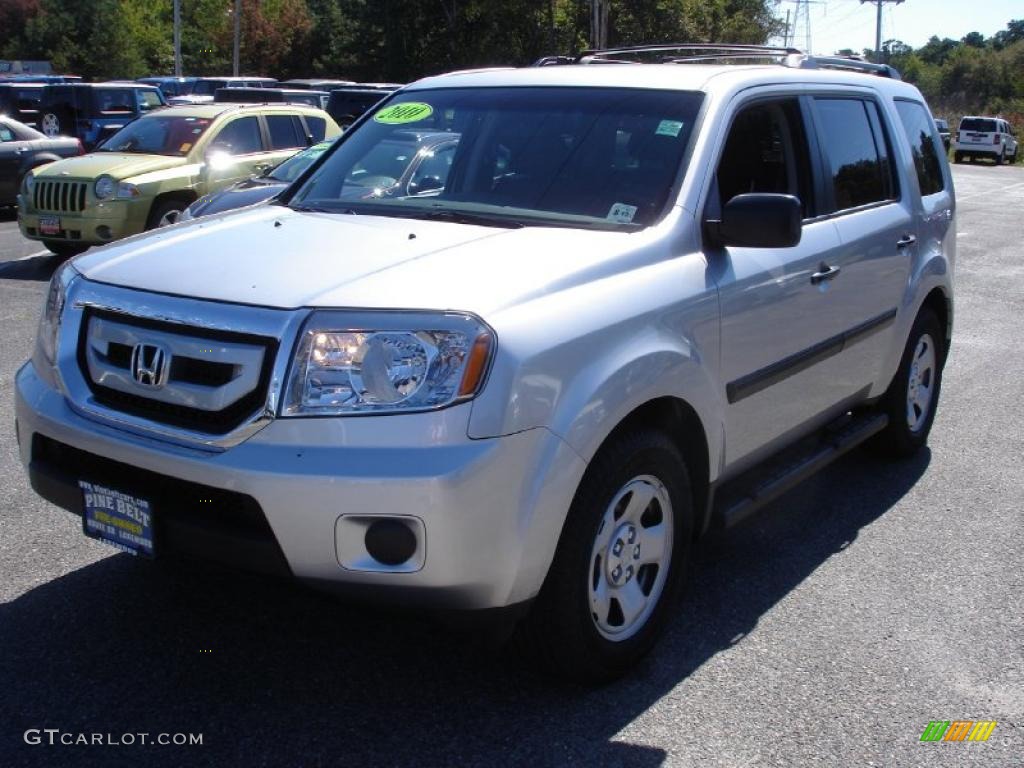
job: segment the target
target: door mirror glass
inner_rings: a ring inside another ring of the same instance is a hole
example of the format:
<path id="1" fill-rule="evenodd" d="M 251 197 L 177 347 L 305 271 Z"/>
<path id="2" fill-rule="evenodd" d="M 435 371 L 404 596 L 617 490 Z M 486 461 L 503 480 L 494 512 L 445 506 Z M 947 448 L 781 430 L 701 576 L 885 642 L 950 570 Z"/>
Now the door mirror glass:
<path id="1" fill-rule="evenodd" d="M 786 248 L 798 245 L 802 234 L 801 202 L 796 196 L 772 193 L 748 193 L 733 196 L 723 208 L 721 220 L 717 222 L 709 221 L 709 233 L 716 245 L 761 248 Z"/>

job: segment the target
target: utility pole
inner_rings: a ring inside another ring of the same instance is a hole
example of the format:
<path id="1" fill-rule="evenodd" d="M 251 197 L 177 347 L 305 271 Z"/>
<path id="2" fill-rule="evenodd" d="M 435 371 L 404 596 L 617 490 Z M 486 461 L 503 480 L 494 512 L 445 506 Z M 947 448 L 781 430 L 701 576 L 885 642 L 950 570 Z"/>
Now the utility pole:
<path id="1" fill-rule="evenodd" d="M 607 48 L 608 28 L 608 0 L 591 0 L 591 47 L 595 49 L 602 49 Z"/>
<path id="2" fill-rule="evenodd" d="M 182 77 L 181 39 L 180 0 L 174 0 L 173 7 L 173 36 L 174 58 L 174 73 L 176 77 Z"/>
<path id="3" fill-rule="evenodd" d="M 240 73 L 240 27 L 242 0 L 235 0 L 234 9 L 234 34 L 233 57 L 233 75 L 237 77 Z"/>
<path id="4" fill-rule="evenodd" d="M 882 7 L 884 3 L 900 4 L 905 0 L 860 0 L 861 4 L 868 2 L 874 3 L 877 7 L 876 25 L 875 60 L 877 64 L 881 62 L 881 37 L 882 15 Z"/>
<path id="5" fill-rule="evenodd" d="M 786 13 L 785 31 L 784 34 L 783 47 L 785 48 L 789 47 L 790 23 L 790 9 L 787 8 Z"/>

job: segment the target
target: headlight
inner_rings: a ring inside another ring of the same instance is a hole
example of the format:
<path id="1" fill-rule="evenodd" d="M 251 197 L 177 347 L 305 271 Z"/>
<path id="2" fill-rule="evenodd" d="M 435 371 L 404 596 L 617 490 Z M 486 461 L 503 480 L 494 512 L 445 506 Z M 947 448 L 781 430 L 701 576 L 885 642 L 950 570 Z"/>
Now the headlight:
<path id="1" fill-rule="evenodd" d="M 108 199 L 114 195 L 116 191 L 116 183 L 110 176 L 100 176 L 94 184 L 94 192 L 97 199 L 102 200 Z"/>
<path id="2" fill-rule="evenodd" d="M 134 198 L 139 196 L 140 192 L 137 186 L 133 184 L 125 182 L 120 182 L 117 187 L 117 198 Z"/>
<path id="3" fill-rule="evenodd" d="M 64 262 L 51 277 L 39 324 L 37 336 L 37 346 L 42 355 L 45 362 L 51 366 L 55 365 L 61 320 L 68 288 L 70 284 L 79 274 L 69 263 Z"/>
<path id="4" fill-rule="evenodd" d="M 337 312 L 317 312 L 310 318 L 298 342 L 283 410 L 284 416 L 364 414 L 431 410 L 472 398 L 481 388 L 494 348 L 494 335 L 484 324 L 469 315 L 453 314 L 374 313 L 361 315 L 358 319 L 371 321 L 354 323 L 352 314 Z"/>
<path id="5" fill-rule="evenodd" d="M 33 192 L 35 181 L 34 173 L 28 172 L 23 178 L 21 186 L 21 194 L 27 198 L 31 198 Z"/>

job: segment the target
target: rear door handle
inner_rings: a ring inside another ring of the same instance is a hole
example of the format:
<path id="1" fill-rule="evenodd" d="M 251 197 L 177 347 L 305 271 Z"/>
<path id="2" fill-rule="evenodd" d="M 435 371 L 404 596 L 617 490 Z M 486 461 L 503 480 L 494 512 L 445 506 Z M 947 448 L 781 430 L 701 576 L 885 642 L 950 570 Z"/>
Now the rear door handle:
<path id="1" fill-rule="evenodd" d="M 818 284 L 833 279 L 840 273 L 841 269 L 839 266 L 829 266 L 823 262 L 819 267 L 819 271 L 812 274 L 810 280 L 812 284 Z"/>
<path id="2" fill-rule="evenodd" d="M 901 239 L 897 241 L 897 248 L 905 248 L 916 243 L 916 236 L 910 234 L 904 235 Z"/>

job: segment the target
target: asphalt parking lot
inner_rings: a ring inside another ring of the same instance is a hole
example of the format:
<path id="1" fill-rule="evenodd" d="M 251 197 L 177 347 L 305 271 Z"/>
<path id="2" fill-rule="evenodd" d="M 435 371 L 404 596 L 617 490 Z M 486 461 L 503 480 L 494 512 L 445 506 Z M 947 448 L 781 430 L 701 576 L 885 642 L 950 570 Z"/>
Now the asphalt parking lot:
<path id="1" fill-rule="evenodd" d="M 956 329 L 930 448 L 907 463 L 888 464 L 856 452 L 701 551 L 683 604 L 655 653 L 629 678 L 604 688 L 588 691 L 545 680 L 470 636 L 422 619 L 378 613 L 283 584 L 207 567 L 167 566 L 138 561 L 85 538 L 75 518 L 33 496 L 16 457 L 13 422 L 13 374 L 31 351 L 40 302 L 55 260 L 18 235 L 12 216 L 0 214 L 0 489 L 0 764 L 11 765 L 482 766 L 508 765 L 735 766 L 1024 766 L 1024 379 L 1024 168 L 973 165 L 954 168 L 959 202 Z M 46 727 L 76 733 L 202 733 L 203 746 L 28 746 L 23 732 Z M 998 724 L 986 743 L 922 743 L 919 737 L 930 720 L 997 720 Z"/>

